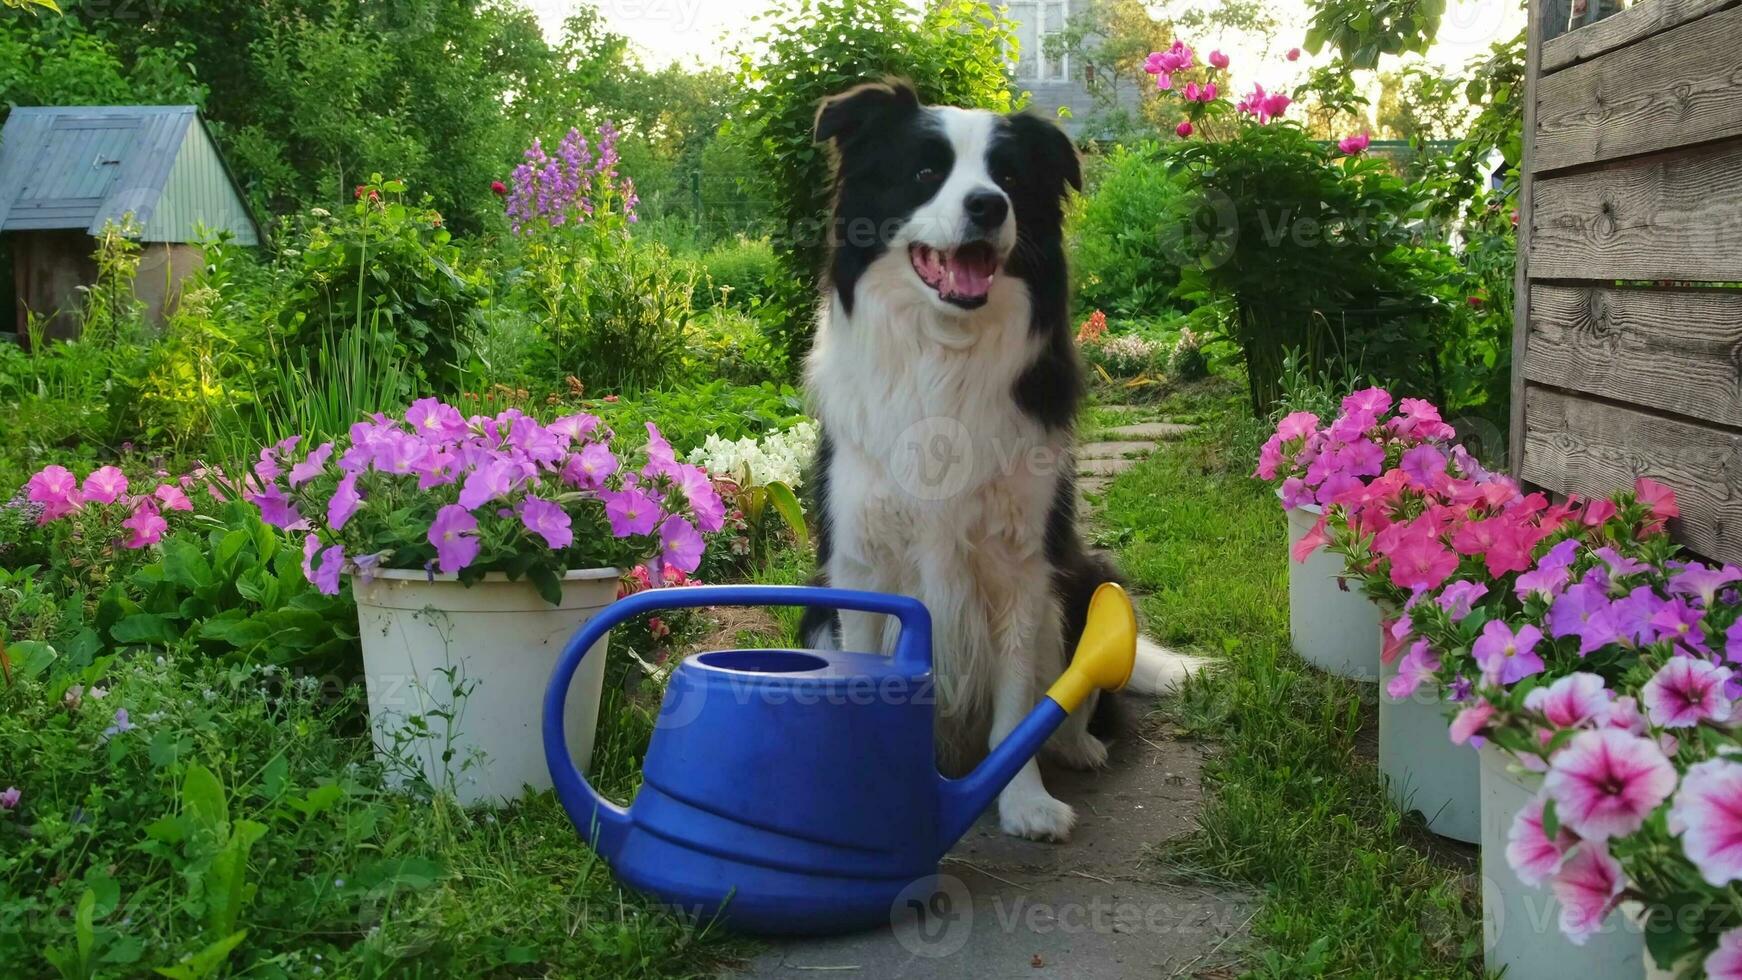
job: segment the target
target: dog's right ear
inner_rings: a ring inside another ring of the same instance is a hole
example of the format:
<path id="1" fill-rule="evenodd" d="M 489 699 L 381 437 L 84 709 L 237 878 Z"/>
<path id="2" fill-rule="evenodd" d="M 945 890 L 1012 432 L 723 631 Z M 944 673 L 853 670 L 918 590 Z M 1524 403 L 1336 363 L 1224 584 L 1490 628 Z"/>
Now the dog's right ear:
<path id="1" fill-rule="evenodd" d="M 893 80 L 884 82 L 864 84 L 825 100 L 820 107 L 815 124 L 814 138 L 817 143 L 832 142 L 843 146 L 863 133 L 872 123 L 895 114 L 917 111 L 921 105 L 917 92 L 907 81 Z"/>

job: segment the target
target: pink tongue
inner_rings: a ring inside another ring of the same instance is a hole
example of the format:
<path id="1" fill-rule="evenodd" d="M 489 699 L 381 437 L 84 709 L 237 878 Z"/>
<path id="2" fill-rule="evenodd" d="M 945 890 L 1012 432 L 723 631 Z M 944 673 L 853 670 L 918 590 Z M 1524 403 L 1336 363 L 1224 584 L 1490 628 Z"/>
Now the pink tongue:
<path id="1" fill-rule="evenodd" d="M 941 294 L 948 298 L 978 299 L 989 295 L 993 279 L 992 271 L 979 262 L 966 262 L 954 256 L 945 258 L 943 262 L 944 272 Z"/>

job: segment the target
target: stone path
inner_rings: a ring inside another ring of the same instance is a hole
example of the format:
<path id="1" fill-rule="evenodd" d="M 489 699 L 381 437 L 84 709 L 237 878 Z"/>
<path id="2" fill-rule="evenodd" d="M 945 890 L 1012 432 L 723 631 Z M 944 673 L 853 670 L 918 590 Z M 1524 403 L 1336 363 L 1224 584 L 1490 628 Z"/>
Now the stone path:
<path id="1" fill-rule="evenodd" d="M 1150 854 L 1156 844 L 1193 831 L 1201 802 L 1201 746 L 1173 740 L 1149 717 L 1135 736 L 1114 745 L 1105 771 L 1082 773 L 1042 768 L 1050 791 L 1077 809 L 1077 829 L 1068 844 L 1043 844 L 1008 837 L 999 831 L 995 814 L 987 814 L 945 858 L 941 894 L 924 920 L 898 916 L 888 928 L 842 937 L 779 941 L 730 976 L 754 978 L 842 977 L 857 980 L 939 980 L 1027 978 L 1038 980 L 1123 980 L 1127 978 L 1227 978 L 1240 974 L 1254 902 L 1247 894 L 1175 878 Z M 1105 430 L 1102 441 L 1078 447 L 1079 490 L 1090 494 L 1083 512 L 1091 514 L 1110 480 L 1155 450 L 1157 442 L 1182 437 L 1192 426 L 1152 421 Z M 1148 706 L 1127 696 L 1138 718 Z"/>

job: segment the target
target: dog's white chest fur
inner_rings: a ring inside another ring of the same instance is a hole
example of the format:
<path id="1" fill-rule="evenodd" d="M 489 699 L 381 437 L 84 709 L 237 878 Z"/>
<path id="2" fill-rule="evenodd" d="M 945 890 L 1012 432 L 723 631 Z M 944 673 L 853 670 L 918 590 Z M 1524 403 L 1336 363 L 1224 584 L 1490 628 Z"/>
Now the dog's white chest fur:
<path id="1" fill-rule="evenodd" d="M 1035 359 L 1041 346 L 1030 330 L 1030 302 L 1027 284 L 1009 277 L 997 283 L 986 306 L 968 315 L 940 312 L 894 280 L 909 275 L 904 254 L 881 257 L 865 272 L 851 316 L 837 296 L 822 319 L 809 373 L 809 395 L 835 445 L 830 488 L 833 552 L 827 574 L 834 585 L 916 595 L 931 608 L 940 692 L 940 751 L 946 763 L 965 764 L 982 752 L 996 670 L 1011 668 L 1010 653 L 1021 650 L 1023 669 L 1056 670 L 1063 663 L 1044 535 L 1062 467 L 1068 464 L 1068 443 L 1019 409 L 1013 394 L 1016 381 Z M 841 639 L 846 649 L 889 651 L 894 627 L 876 617 L 844 614 Z"/>

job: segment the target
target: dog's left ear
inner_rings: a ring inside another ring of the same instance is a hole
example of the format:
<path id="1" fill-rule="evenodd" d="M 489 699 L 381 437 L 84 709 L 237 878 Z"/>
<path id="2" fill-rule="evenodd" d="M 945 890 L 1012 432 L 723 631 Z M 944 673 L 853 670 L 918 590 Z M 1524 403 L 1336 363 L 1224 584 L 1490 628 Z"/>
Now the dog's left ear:
<path id="1" fill-rule="evenodd" d="M 1025 154 L 1032 161 L 1036 173 L 1057 189 L 1060 196 L 1064 196 L 1067 186 L 1080 192 L 1084 186 L 1080 155 L 1068 135 L 1055 124 L 1034 114 L 1025 112 L 1010 116 L 1009 121 L 1012 132 Z"/>

